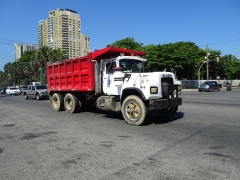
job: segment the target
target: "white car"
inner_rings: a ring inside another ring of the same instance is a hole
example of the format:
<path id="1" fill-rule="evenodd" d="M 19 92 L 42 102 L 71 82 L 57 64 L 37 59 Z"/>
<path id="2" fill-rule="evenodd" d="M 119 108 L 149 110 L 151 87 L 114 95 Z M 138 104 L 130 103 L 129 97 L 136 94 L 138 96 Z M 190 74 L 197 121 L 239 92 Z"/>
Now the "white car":
<path id="1" fill-rule="evenodd" d="M 6 94 L 10 95 L 14 94 L 17 95 L 15 94 L 20 94 L 20 90 L 18 88 L 14 87 L 8 87 L 6 90 Z"/>

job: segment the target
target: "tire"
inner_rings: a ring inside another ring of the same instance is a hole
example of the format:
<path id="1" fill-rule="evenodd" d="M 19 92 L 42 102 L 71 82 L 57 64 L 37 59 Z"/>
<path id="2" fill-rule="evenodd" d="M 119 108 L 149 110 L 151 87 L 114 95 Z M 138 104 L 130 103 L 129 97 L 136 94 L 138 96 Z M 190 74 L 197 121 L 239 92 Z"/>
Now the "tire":
<path id="1" fill-rule="evenodd" d="M 174 106 L 176 107 L 172 107 L 164 109 L 158 112 L 161 116 L 168 118 L 172 117 L 176 112 L 178 110 L 178 106 Z"/>
<path id="2" fill-rule="evenodd" d="M 202 92 L 200 89 L 199 92 Z"/>
<path id="3" fill-rule="evenodd" d="M 74 95 L 70 93 L 69 93 L 65 95 L 64 100 L 64 105 L 65 109 L 67 112 L 72 114 L 73 113 L 79 110 L 79 103 L 78 98 Z"/>
<path id="4" fill-rule="evenodd" d="M 40 95 L 38 94 L 36 94 L 36 98 L 39 102 L 40 98 Z"/>
<path id="5" fill-rule="evenodd" d="M 54 93 L 52 97 L 52 106 L 53 110 L 58 111 L 62 111 L 64 108 L 64 104 L 63 106 L 64 103 L 62 95 L 59 93 Z"/>
<path id="6" fill-rule="evenodd" d="M 85 107 L 86 109 L 85 102 L 81 96 L 80 95 L 76 95 L 76 97 L 78 101 L 78 108 L 74 111 L 76 112 L 80 112 L 84 111 Z"/>
<path id="7" fill-rule="evenodd" d="M 144 103 L 141 98 L 137 97 L 139 96 L 132 95 L 130 96 L 128 96 L 123 102 L 121 111 L 122 111 L 123 116 L 125 120 L 128 124 L 138 125 L 142 125 L 145 121 L 148 114 L 148 108 Z"/>
<path id="8" fill-rule="evenodd" d="M 25 93 L 24 95 L 24 99 L 27 100 L 28 98 L 27 94 Z"/>

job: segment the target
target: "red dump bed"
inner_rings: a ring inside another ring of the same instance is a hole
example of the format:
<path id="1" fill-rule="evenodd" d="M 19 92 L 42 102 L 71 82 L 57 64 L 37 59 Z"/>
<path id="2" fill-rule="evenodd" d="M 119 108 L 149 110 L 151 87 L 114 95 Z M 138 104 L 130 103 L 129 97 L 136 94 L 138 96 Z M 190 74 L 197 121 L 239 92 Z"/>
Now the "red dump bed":
<path id="1" fill-rule="evenodd" d="M 94 63 L 91 62 L 91 60 L 96 60 L 99 62 L 103 59 L 107 59 L 119 56 L 121 52 L 125 55 L 133 55 L 131 54 L 142 56 L 146 54 L 145 52 L 141 52 L 133 50 L 122 49 L 122 48 L 107 47 L 103 49 L 92 52 L 83 57 L 66 60 L 50 64 L 47 64 L 47 72 L 48 90 L 49 92 L 56 91 L 94 91 L 95 82 L 94 69 Z"/>

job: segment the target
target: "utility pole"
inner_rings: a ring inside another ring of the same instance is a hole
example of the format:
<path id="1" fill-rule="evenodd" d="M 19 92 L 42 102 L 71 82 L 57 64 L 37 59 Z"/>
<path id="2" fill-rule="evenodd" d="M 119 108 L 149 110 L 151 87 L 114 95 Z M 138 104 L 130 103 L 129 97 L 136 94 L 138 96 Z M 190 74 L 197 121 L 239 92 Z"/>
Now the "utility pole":
<path id="1" fill-rule="evenodd" d="M 209 64 L 208 56 L 209 54 L 208 49 L 208 45 L 206 45 L 206 77 L 208 82 L 209 78 L 209 67 L 208 62 Z"/>

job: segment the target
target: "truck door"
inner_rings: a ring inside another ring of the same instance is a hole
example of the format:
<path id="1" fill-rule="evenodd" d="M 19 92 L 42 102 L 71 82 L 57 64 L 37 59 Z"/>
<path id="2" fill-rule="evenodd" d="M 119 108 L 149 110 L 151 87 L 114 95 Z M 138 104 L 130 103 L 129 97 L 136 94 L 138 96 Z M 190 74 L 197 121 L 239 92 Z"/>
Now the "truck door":
<path id="1" fill-rule="evenodd" d="M 116 67 L 116 62 L 114 61 L 109 61 L 107 62 L 103 62 L 103 92 L 108 95 L 120 95 L 120 88 L 114 84 L 113 68 Z"/>

